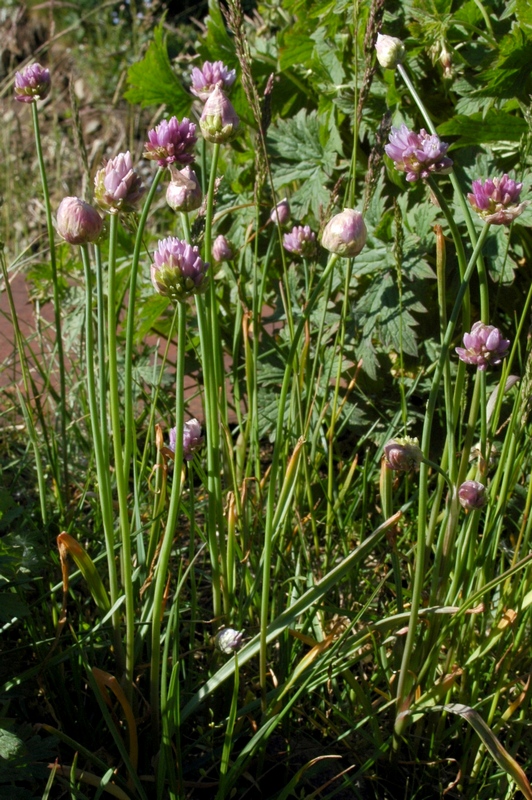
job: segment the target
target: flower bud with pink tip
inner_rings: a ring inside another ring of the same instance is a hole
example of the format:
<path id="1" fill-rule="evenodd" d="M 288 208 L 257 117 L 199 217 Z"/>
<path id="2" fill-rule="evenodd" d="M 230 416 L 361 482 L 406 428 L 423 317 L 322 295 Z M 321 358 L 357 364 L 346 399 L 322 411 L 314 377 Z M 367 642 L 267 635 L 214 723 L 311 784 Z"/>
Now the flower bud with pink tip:
<path id="1" fill-rule="evenodd" d="M 290 219 L 291 213 L 290 206 L 288 202 L 287 198 L 283 198 L 272 210 L 270 216 L 270 221 L 275 224 L 279 224 L 281 227 L 287 225 Z"/>
<path id="2" fill-rule="evenodd" d="M 189 212 L 195 210 L 201 206 L 203 198 L 202 191 L 199 182 L 195 173 L 190 166 L 186 166 L 182 171 L 172 169 L 172 179 L 167 188 L 166 196 L 166 200 L 169 206 L 175 211 Z"/>
<path id="3" fill-rule="evenodd" d="M 205 139 L 218 144 L 230 141 L 236 134 L 240 123 L 239 118 L 231 103 L 218 84 L 206 100 L 200 120 L 200 127 Z"/>
<path id="4" fill-rule="evenodd" d="M 361 212 L 353 209 L 344 209 L 344 211 L 332 217 L 324 229 L 321 242 L 322 246 L 330 252 L 349 258 L 358 255 L 365 246 L 367 237 L 367 230 Z"/>
<path id="5" fill-rule="evenodd" d="M 467 510 L 474 510 L 482 508 L 487 503 L 486 488 L 483 484 L 473 480 L 468 480 L 461 484 L 458 490 L 458 496 L 460 504 Z"/>
<path id="6" fill-rule="evenodd" d="M 96 209 L 89 204 L 77 197 L 66 197 L 61 202 L 58 208 L 56 218 L 58 232 L 63 239 L 72 245 L 81 245 L 98 240 L 102 231 L 103 221 Z"/>
<path id="7" fill-rule="evenodd" d="M 212 245 L 212 257 L 214 262 L 218 263 L 230 261 L 234 258 L 234 250 L 229 240 L 224 235 L 219 235 L 214 241 Z"/>
<path id="8" fill-rule="evenodd" d="M 419 447 L 418 439 L 406 436 L 390 440 L 384 445 L 384 452 L 387 466 L 391 469 L 397 471 L 409 471 L 418 468 L 423 458 L 421 449 Z"/>

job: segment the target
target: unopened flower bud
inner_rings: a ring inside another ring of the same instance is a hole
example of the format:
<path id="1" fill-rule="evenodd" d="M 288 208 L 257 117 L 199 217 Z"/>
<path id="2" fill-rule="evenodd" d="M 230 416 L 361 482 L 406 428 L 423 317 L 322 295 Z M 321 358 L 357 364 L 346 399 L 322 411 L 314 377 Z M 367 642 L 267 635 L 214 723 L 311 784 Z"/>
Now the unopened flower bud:
<path id="1" fill-rule="evenodd" d="M 203 197 L 200 185 L 194 170 L 187 166 L 182 171 L 172 170 L 172 179 L 168 186 L 166 194 L 166 200 L 169 206 L 175 211 L 189 212 L 195 210 L 201 206 Z"/>
<path id="2" fill-rule="evenodd" d="M 398 38 L 378 33 L 375 48 L 378 62 L 384 69 L 393 69 L 402 62 L 405 54 L 405 47 L 402 41 Z"/>
<path id="3" fill-rule="evenodd" d="M 214 241 L 212 245 L 212 257 L 215 263 L 220 263 L 226 261 L 231 261 L 234 257 L 234 253 L 232 245 L 226 237 L 220 234 Z"/>
<path id="4" fill-rule="evenodd" d="M 243 637 L 243 633 L 231 628 L 224 628 L 217 633 L 215 639 L 215 647 L 225 654 L 229 655 L 239 649 L 241 645 Z"/>
<path id="5" fill-rule="evenodd" d="M 81 245 L 96 241 L 102 232 L 103 221 L 95 208 L 77 197 L 66 197 L 61 202 L 58 208 L 56 217 L 57 223 L 57 230 L 61 237 L 71 244 Z"/>
<path id="6" fill-rule="evenodd" d="M 32 103 L 36 101 L 45 98 L 49 92 L 51 83 L 50 73 L 48 69 L 42 67 L 39 63 L 34 63 L 27 66 L 20 72 L 16 72 L 14 84 L 15 94 L 15 99 L 20 102 L 27 103 Z"/>
<path id="7" fill-rule="evenodd" d="M 359 254 L 365 245 L 367 236 L 367 230 L 361 212 L 351 209 L 344 209 L 344 211 L 334 216 L 325 227 L 322 237 L 322 246 L 330 252 L 346 257 L 354 257 Z"/>
<path id="8" fill-rule="evenodd" d="M 237 114 L 231 103 L 218 84 L 206 100 L 200 120 L 200 127 L 205 139 L 214 143 L 224 143 L 233 138 L 237 131 L 239 126 L 239 119 Z"/>
<path id="9" fill-rule="evenodd" d="M 281 226 L 285 226 L 289 222 L 291 214 L 290 207 L 287 198 L 285 198 L 277 204 L 272 210 L 270 215 L 270 219 L 272 223 L 277 224 L 277 223 Z"/>
<path id="10" fill-rule="evenodd" d="M 384 452 L 386 460 L 387 466 L 393 470 L 400 471 L 409 471 L 418 468 L 422 460 L 422 452 L 419 446 L 417 438 L 405 437 L 394 439 L 387 442 L 384 447 Z"/>
<path id="11" fill-rule="evenodd" d="M 473 510 L 482 508 L 487 503 L 486 488 L 483 484 L 473 480 L 468 480 L 461 484 L 458 491 L 458 496 L 460 504 L 466 509 Z"/>

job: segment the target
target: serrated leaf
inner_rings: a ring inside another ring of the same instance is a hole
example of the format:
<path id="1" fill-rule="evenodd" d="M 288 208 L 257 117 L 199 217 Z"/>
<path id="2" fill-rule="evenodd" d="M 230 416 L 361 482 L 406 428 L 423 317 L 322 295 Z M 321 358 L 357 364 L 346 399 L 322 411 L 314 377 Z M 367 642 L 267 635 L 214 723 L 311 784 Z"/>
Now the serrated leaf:
<path id="1" fill-rule="evenodd" d="M 309 206 L 317 217 L 321 206 L 328 201 L 328 193 L 325 187 L 336 165 L 337 153 L 335 138 L 327 135 L 327 127 L 324 128 L 325 144 L 320 140 L 321 129 L 319 117 L 315 111 L 308 113 L 303 109 L 289 120 L 280 120 L 268 130 L 268 144 L 272 154 L 272 171 L 276 189 L 296 181 L 301 182 L 298 196 L 295 201 L 300 203 L 301 216 L 306 216 Z M 311 187 L 305 187 L 303 183 L 311 181 Z"/>
<path id="2" fill-rule="evenodd" d="M 154 37 L 143 59 L 129 67 L 127 78 L 129 87 L 123 95 L 131 104 L 140 104 L 142 107 L 165 104 L 171 112 L 179 117 L 185 116 L 190 112 L 192 98 L 182 85 L 172 68 L 169 58 L 162 23 L 154 29 Z"/>
<path id="3" fill-rule="evenodd" d="M 0 728 L 0 758 L 7 760 L 14 757 L 19 753 L 25 750 L 23 742 L 16 736 L 7 730 Z"/>
<path id="4" fill-rule="evenodd" d="M 218 0 L 209 0 L 208 5 L 208 15 L 205 20 L 206 28 L 206 34 L 198 48 L 198 52 L 204 59 L 212 62 L 218 60 L 222 60 L 228 67 L 235 68 L 239 65 L 236 57 L 234 44 L 227 30 Z"/>
<path id="5" fill-rule="evenodd" d="M 483 117 L 482 112 L 470 116 L 458 115 L 437 127 L 438 134 L 442 136 L 449 135 L 461 136 L 460 140 L 453 144 L 452 149 L 469 145 L 507 141 L 518 142 L 528 130 L 528 126 L 525 120 L 502 111 L 491 110 Z"/>
<path id="6" fill-rule="evenodd" d="M 514 277 L 514 265 L 508 253 L 509 238 L 505 226 L 492 226 L 496 228 L 488 238 L 484 248 L 484 254 L 491 279 L 495 282 L 499 282 L 504 285 L 512 284 Z"/>
<path id="7" fill-rule="evenodd" d="M 314 54 L 329 80 L 335 85 L 343 84 L 345 77 L 345 73 L 342 64 L 337 56 L 338 46 L 330 41 L 328 37 L 326 28 L 320 27 L 309 37 L 314 40 L 315 44 Z"/>

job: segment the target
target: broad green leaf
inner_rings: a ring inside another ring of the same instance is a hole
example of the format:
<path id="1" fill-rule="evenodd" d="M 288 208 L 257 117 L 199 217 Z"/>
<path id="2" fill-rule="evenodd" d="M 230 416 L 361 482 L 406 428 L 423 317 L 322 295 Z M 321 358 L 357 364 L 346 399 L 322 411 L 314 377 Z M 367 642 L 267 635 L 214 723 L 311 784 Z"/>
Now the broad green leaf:
<path id="1" fill-rule="evenodd" d="M 315 217 L 319 217 L 320 207 L 327 204 L 329 196 L 326 187 L 336 166 L 337 152 L 335 137 L 329 137 L 327 126 L 323 127 L 325 143 L 321 141 L 322 128 L 319 117 L 314 111 L 309 114 L 303 109 L 291 119 L 279 121 L 268 130 L 268 142 L 272 157 L 272 169 L 275 189 L 278 189 L 290 183 L 299 182 L 300 186 L 292 196 L 291 202 L 295 206 L 299 205 L 300 217 L 304 217 L 311 207 Z"/>
<path id="2" fill-rule="evenodd" d="M 514 271 L 515 265 L 508 253 L 509 243 L 509 239 L 507 230 L 504 225 L 494 226 L 496 228 L 488 238 L 484 250 L 484 256 L 486 260 L 490 276 L 493 281 L 507 285 L 512 283 L 514 279 Z"/>
<path id="3" fill-rule="evenodd" d="M 170 303 L 169 298 L 156 294 L 152 294 L 147 299 L 142 301 L 139 305 L 139 324 L 136 331 L 135 336 L 137 342 L 142 342 L 146 337 L 150 333 L 161 316 L 168 307 Z"/>
<path id="4" fill-rule="evenodd" d="M 168 54 L 162 23 L 154 31 L 154 39 L 150 44 L 144 58 L 130 67 L 127 76 L 129 87 L 123 96 L 132 104 L 139 103 L 142 107 L 165 104 L 171 112 L 179 117 L 186 116 L 190 111 L 192 98 L 182 85 L 171 65 Z"/>
<path id="5" fill-rule="evenodd" d="M 233 41 L 228 32 L 220 7 L 218 0 L 209 0 L 208 7 L 208 15 L 205 21 L 206 27 L 206 34 L 198 48 L 198 52 L 204 60 L 214 61 L 219 60 L 223 61 L 226 65 L 232 68 L 236 68 L 238 64 L 235 52 L 235 47 Z"/>
<path id="6" fill-rule="evenodd" d="M 524 28 L 532 29 L 532 5 L 530 4 L 530 0 L 517 0 L 516 5 L 516 15 L 520 25 Z"/>
<path id="7" fill-rule="evenodd" d="M 451 135 L 462 137 L 451 147 L 456 148 L 474 144 L 495 143 L 506 141 L 518 142 L 528 130 L 528 125 L 524 119 L 501 111 L 492 110 L 483 118 L 482 112 L 471 116 L 457 115 L 452 119 L 438 126 L 438 134 L 442 136 Z"/>

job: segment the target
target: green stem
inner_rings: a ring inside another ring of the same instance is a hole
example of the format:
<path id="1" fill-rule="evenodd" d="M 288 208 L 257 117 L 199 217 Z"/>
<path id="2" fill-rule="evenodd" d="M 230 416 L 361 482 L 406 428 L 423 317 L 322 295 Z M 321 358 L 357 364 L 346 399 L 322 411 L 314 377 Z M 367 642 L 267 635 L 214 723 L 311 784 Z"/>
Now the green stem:
<path id="1" fill-rule="evenodd" d="M 103 443 L 108 438 L 106 429 L 102 429 L 98 423 L 99 418 L 94 365 L 93 304 L 92 289 L 92 277 L 88 247 L 84 244 L 81 248 L 82 261 L 84 266 L 86 298 L 85 325 L 86 351 L 86 375 L 89 409 L 99 491 L 99 495 L 104 531 L 109 578 L 109 583 L 112 607 L 116 604 L 119 596 L 119 590 L 115 559 L 115 544 L 111 489 L 109 479 L 109 462 L 106 458 Z M 112 615 L 115 652 L 120 671 L 124 669 L 122 644 L 120 634 L 120 613 L 118 608 Z"/>
<path id="2" fill-rule="evenodd" d="M 423 460 L 420 466 L 419 481 L 420 490 L 419 495 L 418 516 L 417 551 L 411 604 L 410 619 L 402 660 L 397 689 L 397 714 L 401 714 L 408 690 L 407 684 L 411 668 L 411 658 L 413 650 L 423 586 L 426 573 L 426 539 L 428 491 L 428 465 Z M 442 344 L 440 355 L 434 374 L 425 416 L 421 447 L 424 458 L 428 458 L 434 414 L 440 389 L 440 384 L 455 327 L 466 291 L 490 226 L 487 224 L 482 231 L 467 268 L 457 295 Z M 406 715 L 396 719 L 395 731 L 397 736 L 401 734 L 406 722 Z"/>
<path id="3" fill-rule="evenodd" d="M 117 319 L 116 296 L 116 256 L 118 221 L 118 215 L 114 212 L 110 217 L 108 293 L 108 349 L 109 395 L 116 483 L 118 500 L 121 538 L 121 568 L 122 584 L 125 596 L 126 624 L 126 662 L 124 691 L 131 701 L 134 663 L 134 618 L 135 608 L 133 592 L 131 548 L 131 535 L 128 508 L 127 485 L 124 472 L 121 429 L 121 415 L 117 360 L 117 339 L 116 335 Z"/>
<path id="4" fill-rule="evenodd" d="M 262 556 L 263 576 L 261 598 L 260 623 L 260 654 L 259 677 L 263 700 L 263 710 L 265 710 L 267 663 L 267 630 L 270 609 L 269 605 L 270 595 L 270 574 L 275 513 L 277 507 L 276 498 L 278 472 L 281 453 L 284 449 L 283 424 L 288 392 L 291 381 L 293 368 L 296 358 L 300 340 L 304 330 L 306 322 L 314 308 L 338 259 L 338 255 L 332 255 L 318 283 L 303 312 L 293 336 L 283 378 L 279 400 L 275 442 L 273 450 L 267 501 L 264 544 Z"/>
<path id="5" fill-rule="evenodd" d="M 128 477 L 130 460 L 135 446 L 135 425 L 133 401 L 133 382 L 132 375 L 134 338 L 137 322 L 135 311 L 138 274 L 143 235 L 148 215 L 158 186 L 165 168 L 159 167 L 151 186 L 139 219 L 132 260 L 129 290 L 125 351 L 124 388 L 125 421 L 124 466 L 126 478 Z"/>
<path id="6" fill-rule="evenodd" d="M 150 684 L 150 695 L 154 742 L 157 748 L 160 723 L 160 655 L 161 647 L 160 636 L 163 613 L 163 600 L 165 588 L 168 578 L 168 569 L 181 498 L 183 454 L 183 434 L 184 422 L 183 389 L 185 368 L 186 304 L 180 302 L 178 309 L 177 355 L 176 374 L 176 403 L 175 414 L 176 440 L 174 458 L 174 472 L 168 513 L 160 553 L 155 572 L 155 585 L 152 610 Z"/>
<path id="7" fill-rule="evenodd" d="M 60 396 L 59 408 L 61 439 L 61 449 L 63 473 L 62 477 L 63 485 L 63 494 L 59 491 L 58 495 L 61 511 L 64 511 L 64 506 L 68 504 L 69 490 L 68 451 L 66 400 L 66 380 L 65 361 L 62 336 L 62 327 L 60 307 L 60 302 L 54 231 L 49 193 L 40 133 L 37 103 L 31 103 L 33 127 L 44 201 L 48 236 L 50 247 L 50 262 L 52 274 L 54 317 L 54 321 L 56 336 L 56 343 L 59 366 Z"/>

